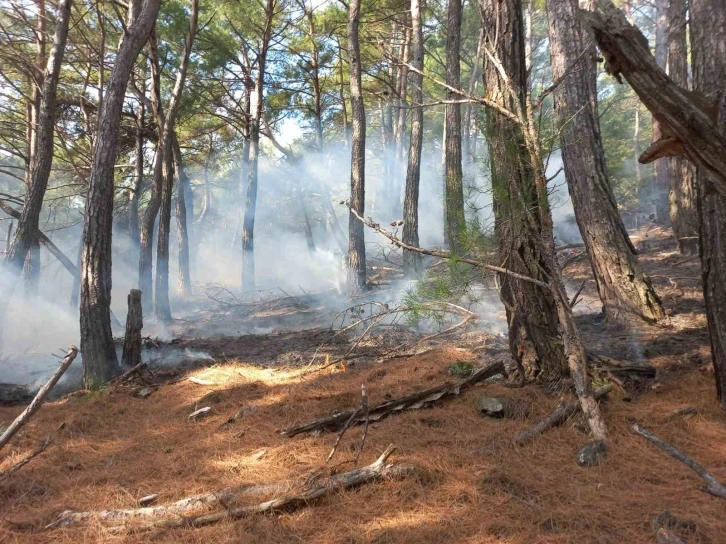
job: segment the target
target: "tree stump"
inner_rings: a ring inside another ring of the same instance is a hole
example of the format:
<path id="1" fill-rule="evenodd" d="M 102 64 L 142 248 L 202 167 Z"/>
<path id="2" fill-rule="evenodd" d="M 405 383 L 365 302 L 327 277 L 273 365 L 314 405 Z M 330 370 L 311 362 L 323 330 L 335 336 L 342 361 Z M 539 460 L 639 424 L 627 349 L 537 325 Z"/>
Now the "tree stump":
<path id="1" fill-rule="evenodd" d="M 141 299 L 142 291 L 137 289 L 132 289 L 128 296 L 128 310 L 123 350 L 122 359 L 122 364 L 128 367 L 132 367 L 138 365 L 141 361 L 141 345 L 142 343 L 141 332 L 143 325 L 143 317 Z"/>

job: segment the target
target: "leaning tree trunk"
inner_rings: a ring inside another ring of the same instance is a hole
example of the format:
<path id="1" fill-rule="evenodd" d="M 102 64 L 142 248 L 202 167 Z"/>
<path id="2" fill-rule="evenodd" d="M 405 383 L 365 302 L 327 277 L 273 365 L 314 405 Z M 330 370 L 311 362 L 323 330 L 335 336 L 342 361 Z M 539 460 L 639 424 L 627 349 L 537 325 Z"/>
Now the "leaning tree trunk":
<path id="1" fill-rule="evenodd" d="M 669 176 L 669 162 L 667 158 L 662 158 L 654 161 L 653 196 L 657 222 L 662 225 L 667 225 L 669 214 L 668 196 Z M 662 69 L 666 69 L 668 53 L 668 8 L 669 0 L 655 0 L 656 9 L 655 34 L 655 60 Z M 653 118 L 652 125 L 652 141 L 657 141 L 661 136 L 660 124 Z"/>
<path id="2" fill-rule="evenodd" d="M 663 128 L 666 136 L 641 155 L 641 161 L 647 162 L 659 157 L 684 155 L 698 167 L 700 238 L 704 291 L 718 398 L 726 411 L 726 306 L 723 302 L 726 298 L 726 242 L 722 234 L 726 231 L 726 105 L 722 94 L 720 103 L 716 102 L 724 85 L 726 50 L 726 14 L 716 0 L 692 0 L 690 7 L 693 42 L 693 69 L 695 93 L 678 87 L 658 66 L 649 51 L 647 41 L 640 31 L 632 26 L 610 0 L 599 0 L 595 12 L 581 12 L 581 17 L 591 29 L 607 63 L 607 70 L 618 79 L 623 75 Z M 713 110 L 719 110 L 714 121 Z"/>
<path id="3" fill-rule="evenodd" d="M 174 171 L 174 161 L 173 150 L 175 123 L 186 78 L 192 47 L 197 29 L 198 10 L 199 0 L 192 0 L 189 27 L 185 42 L 184 52 L 171 96 L 162 135 L 163 147 L 163 162 L 162 189 L 157 242 L 157 255 L 156 278 L 154 293 L 154 307 L 157 318 L 164 322 L 168 322 L 172 319 L 169 301 L 169 246 L 171 230 L 171 213 Z"/>
<path id="4" fill-rule="evenodd" d="M 39 227 L 39 218 L 50 175 L 54 151 L 53 146 L 56 111 L 56 96 L 69 28 L 71 7 L 71 0 L 64 0 L 60 2 L 52 49 L 45 68 L 38 112 L 34 130 L 35 149 L 32 155 L 27 192 L 13 241 L 8 250 L 5 259 L 11 274 L 17 278 L 32 248 L 32 253 L 39 253 L 39 243 L 36 234 Z M 36 254 L 30 259 L 32 269 L 39 264 Z"/>
<path id="5" fill-rule="evenodd" d="M 361 0 L 350 0 L 348 7 L 348 26 L 350 81 L 350 97 L 352 112 L 351 175 L 351 184 L 350 205 L 352 209 L 349 215 L 349 235 L 347 289 L 349 296 L 354 297 L 366 289 L 366 262 L 364 226 L 354 215 L 353 210 L 360 216 L 364 217 L 365 201 L 365 156 L 366 122 L 361 83 L 361 65 L 359 39 L 360 10 Z"/>
<path id="6" fill-rule="evenodd" d="M 412 65 L 414 69 L 411 80 L 412 90 L 411 96 L 412 102 L 411 132 L 405 190 L 404 203 L 404 223 L 402 237 L 402 241 L 406 244 L 419 247 L 418 224 L 418 208 L 421 160 L 423 140 L 423 79 L 424 57 L 421 0 L 411 0 L 412 36 L 411 42 L 412 50 Z M 416 275 L 421 272 L 421 259 L 420 254 L 404 250 L 403 259 L 404 272 L 407 276 Z"/>
<path id="7" fill-rule="evenodd" d="M 687 255 L 698 255 L 698 235 L 699 231 L 697 201 L 698 197 L 695 183 L 694 170 L 691 164 L 683 157 L 671 157 L 669 165 L 669 197 L 670 217 L 675 239 L 680 253 Z M 668 43 L 668 73 L 672 80 L 684 89 L 688 89 L 688 57 L 686 23 L 687 11 L 687 0 L 670 0 Z"/>
<path id="8" fill-rule="evenodd" d="M 583 54 L 588 42 L 577 16 L 578 0 L 547 0 L 551 61 L 553 79 L 559 82 L 554 95 L 555 109 L 562 125 L 560 144 L 567 182 L 577 222 L 588 253 L 605 315 L 611 320 L 636 316 L 652 322 L 665 318 L 665 312 L 648 276 L 638 262 L 635 250 L 624 227 L 609 181 L 601 137 L 597 109 L 595 54 L 594 47 L 587 54 Z"/>
<path id="9" fill-rule="evenodd" d="M 276 0 L 267 0 L 266 9 L 266 20 L 258 60 L 258 73 L 255 88 L 256 97 L 255 110 L 250 123 L 250 138 L 249 175 L 243 224 L 242 241 L 242 271 L 241 286 L 242 292 L 250 291 L 255 289 L 254 237 L 258 180 L 259 146 L 261 122 L 262 122 L 266 61 L 267 54 L 272 31 L 272 21 Z"/>
<path id="10" fill-rule="evenodd" d="M 135 61 L 143 45 L 147 40 L 160 8 L 160 0 L 146 0 L 141 11 L 138 1 L 129 3 L 129 24 L 120 45 L 108 85 L 106 98 L 100 117 L 98 133 L 94 148 L 87 203 L 84 218 L 84 241 L 80 314 L 81 345 L 84 361 L 84 388 L 94 388 L 109 380 L 119 369 L 110 323 L 113 201 L 114 197 L 114 167 L 118 152 L 118 143 L 121 114 L 126 92 L 126 87 Z"/>
<path id="11" fill-rule="evenodd" d="M 182 298 L 188 298 L 192 293 L 190 269 L 189 236 L 188 232 L 189 216 L 188 207 L 193 209 L 193 201 L 189 198 L 192 194 L 190 182 L 183 165 L 183 161 L 180 146 L 176 134 L 174 132 L 172 146 L 174 161 L 174 171 L 177 178 L 177 196 L 176 217 L 178 232 L 178 247 L 179 253 L 178 257 L 179 289 Z"/>
<path id="12" fill-rule="evenodd" d="M 700 243 L 704 294 L 711 340 L 712 357 L 716 380 L 717 396 L 726 412 L 726 197 L 713 191 L 710 178 L 700 168 L 697 172 L 700 215 Z M 722 137 L 726 137 L 726 54 L 726 11 L 720 0 L 690 0 L 692 58 L 694 90 L 703 93 L 709 101 L 720 100 L 717 104 L 717 122 Z"/>
<path id="13" fill-rule="evenodd" d="M 452 253 L 460 253 L 464 250 L 462 242 L 465 228 L 461 138 L 461 106 L 456 102 L 460 97 L 450 89 L 460 89 L 460 49 L 461 17 L 462 7 L 461 0 L 449 0 L 447 17 L 446 56 L 446 83 L 449 88 L 447 92 L 447 100 L 455 103 L 446 103 L 445 109 L 445 140 L 444 144 L 445 184 L 445 211 L 447 238 Z"/>
<path id="14" fill-rule="evenodd" d="M 495 231 L 498 239 L 499 259 L 510 271 L 546 282 L 550 280 L 542 272 L 547 269 L 542 251 L 543 215 L 549 213 L 547 201 L 539 201 L 521 128 L 515 121 L 489 108 L 487 115 L 487 126 L 492 185 L 494 197 Z M 509 326 L 509 342 L 512 355 L 527 371 L 530 376 L 547 380 L 559 378 L 567 374 L 566 360 L 559 334 L 557 309 L 549 289 L 506 275 L 499 275 L 500 295 L 505 307 Z M 524 34 L 521 7 L 519 0 L 483 0 L 483 24 L 486 36 L 485 43 L 500 60 L 520 103 L 524 105 L 527 86 L 524 62 Z M 504 108 L 512 109 L 512 101 L 497 68 L 491 60 L 485 57 L 484 68 L 484 85 L 487 98 Z M 496 40 L 501 28 L 508 29 L 507 39 Z"/>

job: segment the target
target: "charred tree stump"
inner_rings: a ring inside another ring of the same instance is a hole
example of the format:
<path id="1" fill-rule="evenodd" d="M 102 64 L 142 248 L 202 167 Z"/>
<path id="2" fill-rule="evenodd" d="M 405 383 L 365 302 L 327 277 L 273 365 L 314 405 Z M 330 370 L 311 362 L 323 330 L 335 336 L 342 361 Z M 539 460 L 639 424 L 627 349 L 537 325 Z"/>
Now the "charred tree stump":
<path id="1" fill-rule="evenodd" d="M 137 289 L 132 289 L 128 296 L 128 309 L 122 358 L 122 365 L 129 367 L 134 367 L 141 363 L 141 343 L 142 345 L 141 331 L 143 327 L 142 296 L 142 292 Z"/>

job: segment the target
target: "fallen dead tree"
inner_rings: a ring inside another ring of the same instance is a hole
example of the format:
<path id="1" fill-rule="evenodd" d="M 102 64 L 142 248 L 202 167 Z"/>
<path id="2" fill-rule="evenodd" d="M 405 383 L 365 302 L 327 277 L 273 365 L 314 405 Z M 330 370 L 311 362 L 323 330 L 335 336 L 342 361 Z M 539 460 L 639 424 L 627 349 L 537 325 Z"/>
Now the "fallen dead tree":
<path id="1" fill-rule="evenodd" d="M 651 433 L 637 422 L 631 427 L 634 433 L 644 438 L 672 457 L 679 461 L 695 472 L 705 481 L 706 485 L 700 489 L 707 493 L 726 500 L 726 485 L 721 483 L 701 465 L 693 459 L 679 450 L 674 446 L 664 441 Z"/>
<path id="2" fill-rule="evenodd" d="M 49 436 L 30 454 L 4 471 L 0 472 L 0 481 L 4 480 L 6 477 L 15 472 L 27 464 L 31 462 L 34 458 L 43 453 L 51 442 L 51 437 Z"/>
<path id="3" fill-rule="evenodd" d="M 282 435 L 290 437 L 300 434 L 314 431 L 331 432 L 338 432 L 348 424 L 349 426 L 378 421 L 394 413 L 398 412 L 423 408 L 443 398 L 458 395 L 463 391 L 475 384 L 497 375 L 506 375 L 506 371 L 502 362 L 494 362 L 473 372 L 470 376 L 456 382 L 447 381 L 437 386 L 396 399 L 390 400 L 370 408 L 367 415 L 357 410 L 347 410 L 317 419 L 307 423 L 290 427 L 281 431 Z"/>
<path id="4" fill-rule="evenodd" d="M 508 439 L 492 441 L 480 450 L 479 453 L 484 454 L 489 453 L 507 445 L 520 445 L 525 444 L 546 431 L 564 424 L 567 420 L 580 410 L 581 406 L 578 401 L 572 401 L 570 402 L 561 402 L 553 412 L 530 427 L 520 432 L 513 437 Z M 595 390 L 593 396 L 596 401 L 600 400 L 612 391 L 612 385 L 606 385 Z"/>
<path id="5" fill-rule="evenodd" d="M 398 478 L 407 476 L 415 470 L 412 465 L 402 464 L 387 464 L 388 459 L 396 448 L 391 444 L 374 463 L 363 467 L 322 478 L 302 486 L 302 491 L 292 492 L 295 486 L 289 482 L 262 486 L 255 486 L 233 493 L 229 490 L 183 500 L 168 506 L 149 507 L 132 510 L 119 510 L 79 512 L 62 512 L 56 520 L 45 527 L 49 529 L 93 521 L 109 525 L 112 532 L 136 531 L 146 531 L 160 528 L 173 529 L 206 526 L 226 520 L 242 518 L 251 515 L 276 512 L 306 506 L 312 501 L 338 490 L 347 489 L 386 478 Z M 243 506 L 232 506 L 226 501 L 236 499 L 243 494 L 250 495 L 251 489 L 256 494 L 285 492 L 285 495 L 256 504 Z M 177 517 L 178 515 L 211 504 L 222 505 L 225 509 L 206 514 Z M 138 525 L 131 522 L 140 519 L 155 519 Z"/>
<path id="6" fill-rule="evenodd" d="M 31 403 L 12 423 L 3 433 L 0 437 L 0 450 L 5 446 L 18 431 L 19 429 L 23 427 L 40 407 L 48 394 L 75 359 L 78 353 L 78 348 L 72 344 L 68 350 L 68 352 L 62 361 L 58 369 L 48 382 L 40 389 Z"/>

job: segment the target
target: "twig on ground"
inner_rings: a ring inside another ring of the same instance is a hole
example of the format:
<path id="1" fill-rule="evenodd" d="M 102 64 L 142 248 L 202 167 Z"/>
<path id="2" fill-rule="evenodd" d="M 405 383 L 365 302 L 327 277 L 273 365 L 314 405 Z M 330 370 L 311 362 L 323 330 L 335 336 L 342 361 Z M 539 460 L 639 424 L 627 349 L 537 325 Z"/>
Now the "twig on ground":
<path id="1" fill-rule="evenodd" d="M 368 398 L 366 389 L 365 384 L 361 384 L 361 394 L 362 398 L 361 401 L 363 409 L 365 413 L 365 425 L 360 444 L 354 459 L 353 464 L 357 466 L 360 455 L 364 447 L 366 439 L 369 426 L 369 415 Z"/>
<path id="2" fill-rule="evenodd" d="M 574 308 L 578 301 L 578 298 L 585 286 L 588 281 L 587 277 L 582 283 L 570 302 L 570 304 L 569 302 L 570 308 Z"/>
<path id="3" fill-rule="evenodd" d="M 644 438 L 672 457 L 678 460 L 695 472 L 706 482 L 706 486 L 699 488 L 703 491 L 717 497 L 726 499 L 726 485 L 722 484 L 710 473 L 701 465 L 693 459 L 680 451 L 674 446 L 664 441 L 651 433 L 637 422 L 631 427 L 634 433 Z"/>
<path id="4" fill-rule="evenodd" d="M 48 435 L 43 441 L 32 453 L 23 459 L 6 470 L 0 473 L 0 481 L 4 479 L 11 474 L 15 472 L 31 461 L 37 456 L 43 453 L 51 442 L 52 438 Z"/>
<path id="5" fill-rule="evenodd" d="M 75 359 L 78 353 L 78 349 L 74 344 L 68 347 L 68 352 L 53 376 L 38 392 L 35 397 L 28 406 L 12 423 L 4 432 L 0 438 L 0 449 L 2 449 L 11 439 L 29 420 L 41 406 L 45 398 Z"/>

